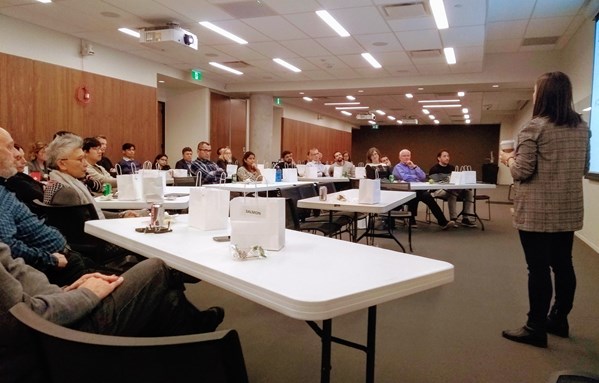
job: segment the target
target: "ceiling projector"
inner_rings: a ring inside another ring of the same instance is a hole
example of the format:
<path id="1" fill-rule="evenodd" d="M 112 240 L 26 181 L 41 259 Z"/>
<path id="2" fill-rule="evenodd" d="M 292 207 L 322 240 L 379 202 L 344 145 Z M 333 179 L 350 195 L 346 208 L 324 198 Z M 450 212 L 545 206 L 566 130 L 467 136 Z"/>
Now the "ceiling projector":
<path id="1" fill-rule="evenodd" d="M 140 43 L 147 46 L 163 50 L 173 46 L 186 46 L 196 50 L 198 49 L 198 43 L 196 35 L 177 26 L 165 26 L 161 27 L 144 28 L 140 32 Z"/>

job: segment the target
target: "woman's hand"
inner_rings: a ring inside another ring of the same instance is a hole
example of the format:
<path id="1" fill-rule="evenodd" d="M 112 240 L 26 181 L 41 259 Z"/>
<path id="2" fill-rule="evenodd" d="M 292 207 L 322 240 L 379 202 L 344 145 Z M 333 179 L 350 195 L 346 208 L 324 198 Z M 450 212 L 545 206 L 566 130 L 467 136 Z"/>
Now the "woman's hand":
<path id="1" fill-rule="evenodd" d="M 499 154 L 499 158 L 500 162 L 507 166 L 510 158 L 514 158 L 514 153 L 512 152 L 510 153 L 504 152 L 502 149 Z"/>

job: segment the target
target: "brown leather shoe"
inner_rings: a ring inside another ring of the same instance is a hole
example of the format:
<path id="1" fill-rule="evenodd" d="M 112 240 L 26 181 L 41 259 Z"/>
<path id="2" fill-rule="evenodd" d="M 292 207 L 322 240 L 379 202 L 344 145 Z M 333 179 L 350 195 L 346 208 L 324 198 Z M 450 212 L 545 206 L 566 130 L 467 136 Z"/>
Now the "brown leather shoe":
<path id="1" fill-rule="evenodd" d="M 533 329 L 527 326 L 522 326 L 524 327 L 518 329 L 512 330 L 506 330 L 501 333 L 503 337 L 512 341 L 520 343 L 528 344 L 536 347 L 545 348 L 547 347 L 547 336 L 546 332 Z"/>

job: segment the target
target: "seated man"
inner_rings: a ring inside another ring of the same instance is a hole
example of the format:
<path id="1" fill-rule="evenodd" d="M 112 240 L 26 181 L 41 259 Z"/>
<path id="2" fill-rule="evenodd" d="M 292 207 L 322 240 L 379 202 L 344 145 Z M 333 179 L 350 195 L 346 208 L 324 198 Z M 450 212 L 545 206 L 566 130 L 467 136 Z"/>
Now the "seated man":
<path id="1" fill-rule="evenodd" d="M 24 169 L 27 163 L 23 149 L 19 145 L 15 144 L 15 148 L 18 152 L 16 159 L 16 167 L 17 173 L 6 180 L 5 187 L 9 190 L 13 192 L 20 201 L 30 206 L 35 199 L 42 201 L 44 191 L 43 184 L 24 173 Z"/>
<path id="2" fill-rule="evenodd" d="M 121 168 L 121 174 L 131 174 L 135 173 L 143 167 L 139 162 L 140 161 L 135 160 L 135 146 L 131 143 L 124 143 L 122 147 L 123 158 L 119 161 L 117 165 Z"/>
<path id="3" fill-rule="evenodd" d="M 308 151 L 308 158 L 310 159 L 306 164 L 306 166 L 312 166 L 317 168 L 317 176 L 319 177 L 326 176 L 326 167 L 321 161 L 322 155 L 317 148 L 313 148 Z"/>
<path id="4" fill-rule="evenodd" d="M 355 177 L 355 166 L 350 162 L 346 162 L 343 158 L 343 154 L 339 151 L 334 153 L 335 162 L 329 168 L 329 176 L 334 176 L 334 169 L 340 167 L 342 168 L 342 177 L 346 177 L 353 178 Z"/>
<path id="5" fill-rule="evenodd" d="M 275 168 L 283 169 L 288 168 L 296 168 L 296 164 L 294 160 L 293 159 L 293 154 L 291 151 L 285 150 L 281 153 L 281 161 L 276 164 Z"/>
<path id="6" fill-rule="evenodd" d="M 85 155 L 86 171 L 87 175 L 92 179 L 97 181 L 102 184 L 108 183 L 116 192 L 117 181 L 104 167 L 98 164 L 102 157 L 101 142 L 94 137 L 84 138 L 82 149 Z"/>
<path id="7" fill-rule="evenodd" d="M 474 192 L 470 189 L 454 190 L 446 190 L 440 189 L 432 194 L 436 197 L 444 197 L 447 199 L 450 217 L 450 220 L 457 222 L 458 213 L 456 208 L 457 202 L 457 198 L 461 196 L 463 203 L 463 216 L 461 222 L 462 225 L 468 227 L 476 227 L 476 224 L 468 218 L 474 216 L 473 204 L 474 198 Z M 438 163 L 431 168 L 429 172 L 429 177 L 434 178 L 434 176 L 445 178 L 449 178 L 456 167 L 449 163 L 450 159 L 449 152 L 444 149 L 438 153 L 437 157 Z"/>
<path id="8" fill-rule="evenodd" d="M 183 169 L 188 171 L 188 175 L 191 175 L 191 169 L 193 152 L 191 148 L 189 147 L 184 147 L 182 150 L 182 159 L 178 160 L 175 165 L 175 169 Z"/>
<path id="9" fill-rule="evenodd" d="M 116 172 L 112 162 L 106 155 L 107 147 L 107 139 L 104 135 L 100 135 L 95 137 L 100 143 L 101 144 L 100 148 L 101 152 L 101 159 L 96 164 L 101 166 L 112 175 L 117 173 Z"/>
<path id="10" fill-rule="evenodd" d="M 416 193 L 416 197 L 407 204 L 412 216 L 410 219 L 410 225 L 416 226 L 415 218 L 417 214 L 418 206 L 418 202 L 422 201 L 428 206 L 440 226 L 445 230 L 455 225 L 455 221 L 447 220 L 439 206 L 431 195 L 429 191 L 425 190 L 418 190 Z M 399 158 L 400 162 L 393 168 L 393 174 L 397 180 L 408 182 L 424 182 L 426 179 L 426 175 L 423 170 L 411 161 L 411 152 L 407 149 L 402 149 L 399 154 Z"/>
<path id="11" fill-rule="evenodd" d="M 201 184 L 214 184 L 219 183 L 222 177 L 226 172 L 218 166 L 218 165 L 210 160 L 211 146 L 208 142 L 203 141 L 198 144 L 197 149 L 198 158 L 192 162 L 190 171 L 192 176 L 201 176 Z"/>
<path id="12" fill-rule="evenodd" d="M 50 283 L 42 273 L 24 264 L 22 259 L 12 259 L 8 246 L 0 242 L 0 283 L 2 290 L 0 298 L 0 370 L 10 381 L 42 381 L 33 377 L 40 371 L 31 359 L 35 353 L 30 351 L 33 344 L 27 343 L 27 337 L 22 337 L 21 327 L 8 311 L 15 304 L 23 302 L 34 312 L 53 323 L 80 331 L 108 335 L 149 337 L 182 335 L 214 331 L 224 318 L 224 309 L 215 306 L 201 312 L 185 298 L 183 285 L 160 259 L 149 259 L 139 263 L 121 276 L 105 275 L 99 273 L 87 274 L 63 289 Z"/>

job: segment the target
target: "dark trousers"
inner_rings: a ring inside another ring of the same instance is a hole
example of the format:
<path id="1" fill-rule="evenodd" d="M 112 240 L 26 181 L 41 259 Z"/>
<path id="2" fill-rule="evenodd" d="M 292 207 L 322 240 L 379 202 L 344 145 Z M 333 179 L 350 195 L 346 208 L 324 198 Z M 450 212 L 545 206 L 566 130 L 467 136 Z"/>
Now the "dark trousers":
<path id="1" fill-rule="evenodd" d="M 555 282 L 555 297 L 554 308 L 564 319 L 572 309 L 576 285 L 576 278 L 572 262 L 573 232 L 558 232 L 552 233 L 519 231 L 521 243 L 524 251 L 528 269 L 528 289 L 530 310 L 528 314 L 528 320 L 527 325 L 536 329 L 546 329 L 546 320 L 550 307 L 553 290 L 551 271 L 553 271 Z"/>
<path id="2" fill-rule="evenodd" d="M 440 226 L 444 226 L 447 225 L 448 221 L 444 215 L 443 212 L 432 196 L 429 191 L 423 190 L 417 190 L 415 198 L 407 203 L 409 211 L 412 213 L 414 220 L 417 214 L 418 207 L 418 203 L 421 202 L 425 203 L 429 208 Z"/>
<path id="3" fill-rule="evenodd" d="M 188 301 L 184 295 L 184 286 L 174 275 L 164 262 L 155 258 L 142 261 L 123 274 L 124 281 L 114 292 L 104 299 L 89 315 L 69 327 L 88 332 L 109 335 L 132 336 L 166 336 L 181 335 L 206 332 L 206 319 L 199 310 Z"/>

